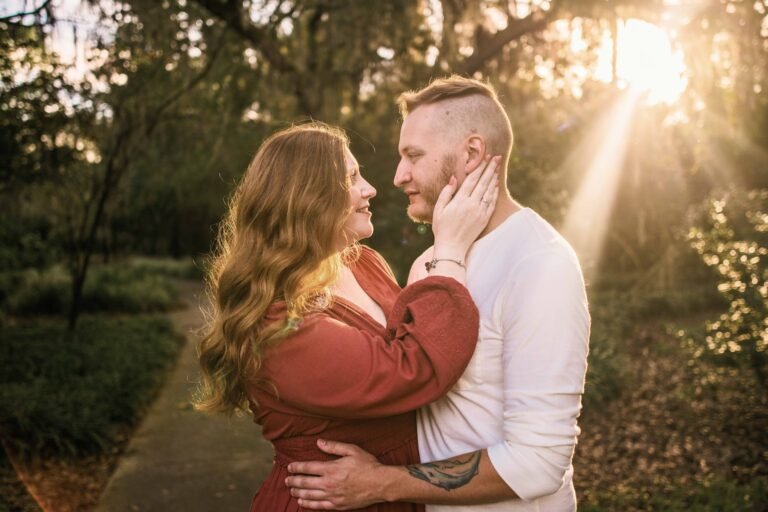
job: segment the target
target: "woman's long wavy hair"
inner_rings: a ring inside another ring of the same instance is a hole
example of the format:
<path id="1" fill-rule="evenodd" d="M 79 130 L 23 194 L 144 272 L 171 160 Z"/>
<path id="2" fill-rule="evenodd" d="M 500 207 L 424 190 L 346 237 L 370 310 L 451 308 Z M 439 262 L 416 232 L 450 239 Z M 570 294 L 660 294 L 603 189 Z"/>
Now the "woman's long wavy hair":
<path id="1" fill-rule="evenodd" d="M 230 414 L 247 408 L 246 386 L 257 381 L 265 346 L 283 338 L 293 330 L 304 315 L 330 299 L 330 287 L 338 276 L 341 262 L 337 245 L 348 211 L 348 181 L 345 162 L 348 139 L 340 129 L 314 122 L 295 126 L 276 133 L 262 144 L 230 200 L 228 214 L 220 226 L 217 248 L 210 262 L 207 279 L 211 308 L 198 353 L 202 376 L 195 403 L 197 410 Z M 265 323 L 264 318 L 269 306 L 278 301 L 285 301 L 287 313 L 283 320 Z"/>

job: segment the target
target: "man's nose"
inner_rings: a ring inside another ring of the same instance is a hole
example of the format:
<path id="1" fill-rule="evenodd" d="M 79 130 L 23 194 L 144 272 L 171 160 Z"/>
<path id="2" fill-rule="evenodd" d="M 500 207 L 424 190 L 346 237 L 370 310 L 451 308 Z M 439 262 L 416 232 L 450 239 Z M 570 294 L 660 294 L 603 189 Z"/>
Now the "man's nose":
<path id="1" fill-rule="evenodd" d="M 407 182 L 411 180 L 410 170 L 405 162 L 400 162 L 397 167 L 393 182 L 396 187 L 401 187 Z"/>

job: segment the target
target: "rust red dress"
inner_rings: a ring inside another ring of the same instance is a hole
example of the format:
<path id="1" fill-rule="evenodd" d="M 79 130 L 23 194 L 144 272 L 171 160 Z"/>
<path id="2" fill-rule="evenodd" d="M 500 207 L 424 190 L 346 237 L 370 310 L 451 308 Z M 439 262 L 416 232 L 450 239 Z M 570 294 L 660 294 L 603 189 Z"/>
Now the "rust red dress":
<path id="1" fill-rule="evenodd" d="M 383 259 L 371 249 L 363 247 L 360 259 L 350 267 L 362 288 L 384 310 L 388 326 L 383 326 L 353 304 L 337 298 L 328 310 L 305 316 L 297 332 L 266 351 L 260 375 L 273 384 L 274 388 L 253 386 L 249 391 L 252 412 L 265 438 L 272 442 L 275 450 L 273 468 L 252 501 L 251 512 L 296 512 L 302 510 L 283 482 L 288 474 L 286 467 L 292 461 L 327 460 L 331 458 L 316 447 L 316 439 L 323 438 L 357 444 L 387 465 L 405 465 L 419 462 L 416 432 L 416 409 L 444 395 L 460 377 L 473 354 L 479 326 L 478 312 L 467 290 L 452 278 L 433 276 L 417 282 L 401 290 Z M 360 510 L 383 512 L 421 512 L 424 505 L 404 503 L 381 503 Z M 268 314 L 267 321 L 276 321 L 284 313 L 284 306 L 277 303 Z"/>

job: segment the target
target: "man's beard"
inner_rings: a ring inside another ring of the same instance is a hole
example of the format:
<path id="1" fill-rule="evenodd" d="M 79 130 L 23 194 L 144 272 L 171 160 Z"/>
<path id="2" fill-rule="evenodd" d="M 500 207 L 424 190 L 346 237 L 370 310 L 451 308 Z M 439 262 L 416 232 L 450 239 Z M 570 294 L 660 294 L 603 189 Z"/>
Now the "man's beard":
<path id="1" fill-rule="evenodd" d="M 408 212 L 409 217 L 416 222 L 431 223 L 435 205 L 443 188 L 447 185 L 450 179 L 454 174 L 456 163 L 456 155 L 445 155 L 441 158 L 439 174 L 433 182 L 423 184 L 419 192 L 429 211 L 415 212 L 412 214 Z"/>

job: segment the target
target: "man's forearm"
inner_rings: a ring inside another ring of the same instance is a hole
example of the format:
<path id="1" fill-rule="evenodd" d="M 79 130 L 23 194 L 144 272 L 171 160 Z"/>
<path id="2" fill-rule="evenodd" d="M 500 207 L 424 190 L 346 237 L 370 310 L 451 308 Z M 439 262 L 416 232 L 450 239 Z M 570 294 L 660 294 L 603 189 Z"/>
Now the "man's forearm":
<path id="1" fill-rule="evenodd" d="M 486 450 L 481 450 L 439 461 L 405 466 L 385 466 L 382 471 L 382 498 L 388 501 L 397 501 L 436 504 L 480 504 L 518 498 L 515 492 L 511 490 L 498 474 L 491 463 Z"/>

